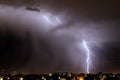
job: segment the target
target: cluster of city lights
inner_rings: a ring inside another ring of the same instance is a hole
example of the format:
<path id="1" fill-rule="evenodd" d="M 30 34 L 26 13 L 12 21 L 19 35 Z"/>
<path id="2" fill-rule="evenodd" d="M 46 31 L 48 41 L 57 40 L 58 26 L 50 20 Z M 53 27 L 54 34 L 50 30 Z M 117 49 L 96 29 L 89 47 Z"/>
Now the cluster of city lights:
<path id="1" fill-rule="evenodd" d="M 22 77 L 20 77 L 19 80 L 24 80 L 24 78 Z M 4 80 L 4 78 L 2 77 L 0 77 L 0 80 Z M 9 77 L 7 77 L 7 80 L 11 80 L 11 78 Z"/>
<path id="2" fill-rule="evenodd" d="M 21 74 L 23 76 L 18 75 L 20 74 L 11 75 L 9 73 L 9 77 L 8 75 L 2 75 L 0 76 L 0 80 L 120 80 L 120 74 L 114 74 L 108 73 L 110 74 L 105 74 L 101 72 L 93 74 L 86 74 L 82 73 L 78 74 L 72 73 L 52 73 L 46 74 L 48 73 L 42 74 L 29 74 L 27 75 Z"/>

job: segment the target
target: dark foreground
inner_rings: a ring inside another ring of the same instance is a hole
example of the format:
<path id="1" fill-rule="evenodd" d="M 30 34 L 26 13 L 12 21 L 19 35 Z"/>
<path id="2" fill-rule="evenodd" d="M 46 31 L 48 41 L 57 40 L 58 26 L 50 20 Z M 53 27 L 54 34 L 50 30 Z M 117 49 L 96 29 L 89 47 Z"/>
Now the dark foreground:
<path id="1" fill-rule="evenodd" d="M 120 74 L 105 73 L 104 73 L 98 72 L 100 73 L 92 74 L 86 74 L 82 73 L 78 74 L 72 73 L 55 73 L 51 74 L 53 73 L 45 74 L 19 74 L 21 73 L 17 74 L 1 74 L 0 76 L 0 80 L 120 80 Z"/>

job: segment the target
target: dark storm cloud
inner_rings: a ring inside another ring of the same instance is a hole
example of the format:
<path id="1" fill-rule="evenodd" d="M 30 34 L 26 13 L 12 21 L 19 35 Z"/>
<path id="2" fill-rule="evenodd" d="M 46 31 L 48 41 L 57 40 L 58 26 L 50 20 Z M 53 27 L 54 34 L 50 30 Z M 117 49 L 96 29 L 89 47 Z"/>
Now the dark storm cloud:
<path id="1" fill-rule="evenodd" d="M 100 57 L 96 57 L 99 59 L 99 63 L 96 63 L 99 65 L 101 66 L 98 66 L 98 70 L 100 71 L 107 72 L 118 72 L 120 69 L 119 70 L 120 64 L 119 65 L 120 61 L 119 59 L 120 55 L 119 52 L 120 54 L 120 42 L 114 41 L 116 42 L 108 42 L 110 41 L 102 43 L 102 47 L 98 47 L 95 49 L 93 49 L 97 51 L 95 52 L 99 55 L 96 55 Z"/>
<path id="2" fill-rule="evenodd" d="M 7 30 L 3 32 L 2 29 L 0 33 L 1 33 L 0 36 L 0 45 L 1 43 L 0 47 L 1 59 L 0 61 L 1 65 L 0 65 L 2 70 L 2 68 L 5 68 L 12 67 L 12 69 L 15 67 L 19 67 L 22 65 L 20 64 L 24 64 L 21 66 L 24 66 L 28 60 L 31 54 L 32 49 L 31 48 L 31 42 L 29 38 L 30 37 L 29 34 L 26 33 L 27 37 L 25 39 L 24 37 L 19 35 L 13 31 L 12 31 L 8 29 L 5 29 Z"/>
<path id="3" fill-rule="evenodd" d="M 15 69 L 18 70 L 25 72 L 44 72 L 69 71 L 78 72 L 80 71 L 85 72 L 85 56 L 84 52 L 81 48 L 81 43 L 83 39 L 89 42 L 90 42 L 91 51 L 94 56 L 92 56 L 93 65 L 92 66 L 93 72 L 98 71 L 115 71 L 119 70 L 120 63 L 119 56 L 120 58 L 119 52 L 120 46 L 117 45 L 119 45 L 120 37 L 119 33 L 120 27 L 119 23 L 120 21 L 120 15 L 119 4 L 120 2 L 118 0 L 114 1 L 111 0 L 107 1 L 97 1 L 93 0 L 91 1 L 85 0 L 87 1 L 73 0 L 58 0 L 60 1 L 52 0 L 48 1 L 44 0 L 44 1 L 33 0 L 32 2 L 28 3 L 27 3 L 23 0 L 19 1 L 17 0 L 13 0 L 15 1 L 5 2 L 9 5 L 14 5 L 14 7 L 2 5 L 0 8 L 1 32 L 1 39 L 0 44 L 1 42 L 1 47 L 0 52 L 2 57 L 0 61 L 1 65 L 3 65 L 2 69 L 6 64 L 10 70 L 11 65 L 15 66 Z M 34 6 L 40 6 L 42 8 L 52 12 L 54 15 L 59 14 L 61 14 L 65 16 L 65 23 L 59 26 L 54 28 L 55 27 L 50 26 L 48 27 L 52 27 L 49 30 L 48 28 L 41 19 L 38 18 L 39 16 L 38 12 L 26 11 L 24 6 L 27 4 L 28 5 L 28 4 Z M 17 6 L 18 8 L 15 7 Z M 45 31 L 47 30 L 48 32 Z"/>

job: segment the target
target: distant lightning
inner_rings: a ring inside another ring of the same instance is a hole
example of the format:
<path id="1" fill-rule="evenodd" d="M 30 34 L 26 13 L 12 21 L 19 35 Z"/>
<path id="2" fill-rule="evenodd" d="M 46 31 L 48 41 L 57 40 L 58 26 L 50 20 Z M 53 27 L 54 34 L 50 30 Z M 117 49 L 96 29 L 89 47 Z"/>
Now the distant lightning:
<path id="1" fill-rule="evenodd" d="M 87 73 L 89 73 L 90 63 L 90 52 L 87 45 L 86 41 L 83 40 L 83 45 L 86 51 L 87 57 L 86 61 L 87 67 L 87 71 L 86 69 Z"/>
<path id="2" fill-rule="evenodd" d="M 57 16 L 54 16 L 50 14 L 44 14 L 43 16 L 44 18 L 48 23 L 54 25 L 52 26 L 56 26 L 63 23 L 61 21 Z"/>

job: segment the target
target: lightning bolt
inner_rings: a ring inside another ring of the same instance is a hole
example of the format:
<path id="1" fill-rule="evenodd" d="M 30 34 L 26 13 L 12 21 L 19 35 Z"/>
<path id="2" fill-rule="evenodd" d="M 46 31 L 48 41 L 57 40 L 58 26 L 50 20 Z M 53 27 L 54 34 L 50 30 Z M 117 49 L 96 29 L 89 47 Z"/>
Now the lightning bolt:
<path id="1" fill-rule="evenodd" d="M 87 57 L 86 61 L 87 67 L 87 71 L 86 69 L 87 73 L 89 73 L 90 61 L 90 52 L 88 47 L 86 41 L 83 40 L 83 45 L 86 51 Z"/>
<path id="2" fill-rule="evenodd" d="M 58 17 L 50 15 L 51 14 L 47 14 L 45 15 L 44 13 L 43 17 L 47 20 L 47 22 L 53 25 L 58 25 L 62 23 L 60 19 Z"/>

